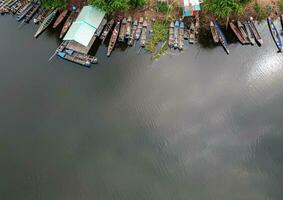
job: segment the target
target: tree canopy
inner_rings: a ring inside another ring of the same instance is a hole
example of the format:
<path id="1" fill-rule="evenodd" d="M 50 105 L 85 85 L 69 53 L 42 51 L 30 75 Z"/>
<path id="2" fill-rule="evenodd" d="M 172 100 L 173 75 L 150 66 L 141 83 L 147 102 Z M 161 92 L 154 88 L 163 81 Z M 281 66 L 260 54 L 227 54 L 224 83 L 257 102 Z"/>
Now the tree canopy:
<path id="1" fill-rule="evenodd" d="M 62 8 L 66 6 L 68 2 L 68 0 L 39 0 L 39 1 L 43 7 L 47 9 L 56 8 Z"/>

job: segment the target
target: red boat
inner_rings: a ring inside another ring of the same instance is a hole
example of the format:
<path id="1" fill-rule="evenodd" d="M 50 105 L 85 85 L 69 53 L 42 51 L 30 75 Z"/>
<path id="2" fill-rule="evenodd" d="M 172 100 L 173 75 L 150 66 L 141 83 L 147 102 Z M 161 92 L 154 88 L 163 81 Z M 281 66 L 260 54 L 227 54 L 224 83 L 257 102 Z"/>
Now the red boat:
<path id="1" fill-rule="evenodd" d="M 66 10 L 62 11 L 56 20 L 53 25 L 53 28 L 56 28 L 63 20 L 66 16 L 68 12 L 67 8 Z"/>

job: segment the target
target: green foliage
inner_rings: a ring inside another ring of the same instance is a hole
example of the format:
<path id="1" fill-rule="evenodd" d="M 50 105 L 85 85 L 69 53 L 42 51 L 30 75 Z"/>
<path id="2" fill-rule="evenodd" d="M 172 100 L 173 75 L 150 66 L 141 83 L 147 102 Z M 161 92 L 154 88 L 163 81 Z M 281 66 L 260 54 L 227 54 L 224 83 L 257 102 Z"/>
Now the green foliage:
<path id="1" fill-rule="evenodd" d="M 148 1 L 146 0 L 130 0 L 130 5 L 135 8 L 140 7 L 142 7 L 146 5 Z"/>
<path id="2" fill-rule="evenodd" d="M 157 5 L 157 11 L 163 13 L 167 13 L 169 11 L 169 7 L 167 3 L 165 2 L 158 2 Z"/>
<path id="3" fill-rule="evenodd" d="M 129 7 L 129 0 L 89 0 L 89 4 L 93 5 L 102 10 L 103 10 L 108 13 L 119 11 L 123 11 L 128 9 Z"/>
<path id="4" fill-rule="evenodd" d="M 254 5 L 254 8 L 257 14 L 257 20 L 260 21 L 261 21 L 267 18 L 269 14 L 268 10 L 266 10 L 268 9 L 261 6 L 257 3 Z"/>
<path id="5" fill-rule="evenodd" d="M 204 3 L 204 8 L 209 11 L 213 13 L 218 17 L 223 19 L 229 16 L 234 13 L 238 13 L 242 11 L 243 9 L 244 3 L 245 5 L 248 1 L 249 0 L 245 0 L 239 1 L 241 0 L 205 0 Z"/>
<path id="6" fill-rule="evenodd" d="M 279 6 L 279 10 L 280 8 L 281 13 L 283 13 L 283 0 L 279 0 L 278 4 Z"/>
<path id="7" fill-rule="evenodd" d="M 43 7 L 47 9 L 58 8 L 62 8 L 67 6 L 68 2 L 68 0 L 39 0 L 39 1 Z"/>

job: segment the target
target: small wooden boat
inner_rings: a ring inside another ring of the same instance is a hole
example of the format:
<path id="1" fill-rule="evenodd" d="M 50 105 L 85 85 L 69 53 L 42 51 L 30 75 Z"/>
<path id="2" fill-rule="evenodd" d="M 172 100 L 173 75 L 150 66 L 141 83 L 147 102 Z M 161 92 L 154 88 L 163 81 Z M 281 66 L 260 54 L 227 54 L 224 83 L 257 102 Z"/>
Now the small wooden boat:
<path id="1" fill-rule="evenodd" d="M 250 27 L 248 22 L 244 22 L 244 25 L 247 32 L 247 37 L 248 35 L 249 40 L 253 46 L 255 43 L 255 38 L 251 29 L 251 27 Z"/>
<path id="2" fill-rule="evenodd" d="M 271 17 L 268 17 L 267 20 L 269 28 L 270 31 L 273 39 L 277 47 L 279 52 L 282 52 L 282 40 L 281 40 L 279 32 L 274 23 Z"/>
<path id="3" fill-rule="evenodd" d="M 133 25 L 132 23 L 131 33 L 128 39 L 128 45 L 131 46 L 135 43 L 134 42 L 135 37 L 134 39 L 135 34 L 138 24 L 137 20 L 134 20 Z"/>
<path id="4" fill-rule="evenodd" d="M 42 21 L 53 11 L 49 12 L 51 11 L 44 9 L 43 8 L 36 18 L 34 18 L 33 22 L 36 24 L 44 22 Z"/>
<path id="5" fill-rule="evenodd" d="M 127 19 L 125 18 L 123 18 L 121 25 L 121 26 L 118 39 L 119 42 L 124 42 L 125 40 L 126 27 L 127 23 Z"/>
<path id="6" fill-rule="evenodd" d="M 63 10 L 55 21 L 53 25 L 53 28 L 56 28 L 63 20 L 66 16 L 68 12 L 68 9 L 64 10 Z"/>
<path id="7" fill-rule="evenodd" d="M 12 14 L 16 14 L 16 13 L 22 6 L 23 5 L 21 1 L 18 1 L 16 4 L 11 7 L 11 12 Z"/>
<path id="8" fill-rule="evenodd" d="M 56 9 L 50 13 L 44 20 L 41 24 L 34 36 L 36 38 L 51 24 L 55 17 L 57 12 L 57 9 Z"/>
<path id="9" fill-rule="evenodd" d="M 21 13 L 22 13 L 30 6 L 31 2 L 27 3 L 23 3 L 23 5 L 21 7 L 16 13 L 17 16 L 21 15 Z"/>
<path id="10" fill-rule="evenodd" d="M 179 38 L 179 30 L 180 24 L 178 20 L 176 22 L 175 20 L 174 31 L 174 47 L 175 49 L 178 48 Z"/>
<path id="11" fill-rule="evenodd" d="M 213 39 L 215 43 L 218 43 L 219 41 L 219 36 L 218 35 L 213 21 L 211 21 L 210 24 L 210 28 Z"/>
<path id="12" fill-rule="evenodd" d="M 219 40 L 220 42 L 227 54 L 229 54 L 228 46 L 226 37 L 225 36 L 220 26 L 216 20 L 215 22 L 214 22 L 217 33 L 219 37 Z"/>
<path id="13" fill-rule="evenodd" d="M 194 23 L 192 22 L 190 26 L 189 33 L 189 43 L 192 44 L 196 43 L 196 29 Z"/>
<path id="14" fill-rule="evenodd" d="M 179 38 L 178 44 L 178 48 L 181 52 L 183 50 L 184 44 L 184 22 L 181 21 L 180 24 L 179 30 L 179 34 L 178 38 Z"/>
<path id="15" fill-rule="evenodd" d="M 148 25 L 146 20 L 144 20 L 143 25 L 142 31 L 140 39 L 140 45 L 141 47 L 145 47 L 146 41 L 147 31 L 147 27 Z"/>
<path id="16" fill-rule="evenodd" d="M 239 30 L 240 31 L 243 38 L 245 42 L 245 44 L 251 44 L 250 40 L 249 39 L 248 34 L 243 24 L 239 21 L 237 21 L 237 25 Z"/>
<path id="17" fill-rule="evenodd" d="M 139 40 L 142 30 L 143 24 L 143 17 L 140 17 L 138 25 L 136 30 L 135 37 L 136 40 Z"/>
<path id="18" fill-rule="evenodd" d="M 246 41 L 243 37 L 239 29 L 235 26 L 233 22 L 230 22 L 229 24 L 231 29 L 234 33 L 240 42 L 242 44 L 246 44 Z"/>
<path id="19" fill-rule="evenodd" d="M 72 12 L 69 16 L 65 22 L 60 34 L 60 38 L 64 38 L 63 37 L 67 31 L 70 27 L 72 23 L 76 18 L 78 14 L 78 12 Z"/>
<path id="20" fill-rule="evenodd" d="M 108 47 L 107 56 L 109 57 L 111 53 L 114 48 L 118 37 L 120 26 L 120 21 L 118 21 L 112 33 Z"/>
<path id="21" fill-rule="evenodd" d="M 169 35 L 168 44 L 169 48 L 173 48 L 174 46 L 174 29 L 175 25 L 174 27 L 174 22 L 172 21 L 169 26 Z"/>
<path id="22" fill-rule="evenodd" d="M 254 21 L 252 17 L 251 16 L 249 22 L 248 20 L 249 26 L 250 27 L 252 32 L 254 36 L 256 41 L 257 41 L 260 46 L 263 44 L 263 40 L 260 35 L 255 25 Z"/>
<path id="23" fill-rule="evenodd" d="M 132 21 L 132 17 L 130 15 L 127 20 L 126 28 L 125 37 L 125 38 L 129 38 L 131 34 Z"/>
<path id="24" fill-rule="evenodd" d="M 112 27 L 114 24 L 114 19 L 111 19 L 106 25 L 104 28 L 104 29 L 100 37 L 100 39 L 102 40 L 102 44 L 103 43 L 111 29 L 112 29 Z"/>
<path id="25" fill-rule="evenodd" d="M 29 3 L 25 9 L 18 15 L 16 19 L 18 20 L 16 21 L 21 21 L 28 13 L 34 6 L 34 3 L 32 2 L 30 3 Z"/>
<path id="26" fill-rule="evenodd" d="M 281 35 L 283 35 L 283 14 L 281 14 L 280 17 L 281 31 Z"/>
<path id="27" fill-rule="evenodd" d="M 67 60 L 73 62 L 77 64 L 79 64 L 83 66 L 88 67 L 88 68 L 91 67 L 91 63 L 90 61 L 86 59 L 82 59 L 73 55 L 69 55 L 68 53 L 59 51 L 60 52 L 55 53 L 58 54 L 56 55 Z"/>
<path id="28" fill-rule="evenodd" d="M 39 10 L 40 6 L 41 5 L 36 3 L 33 8 L 33 9 L 30 10 L 25 17 L 24 22 L 29 23 L 29 22 L 33 17 L 38 10 Z"/>

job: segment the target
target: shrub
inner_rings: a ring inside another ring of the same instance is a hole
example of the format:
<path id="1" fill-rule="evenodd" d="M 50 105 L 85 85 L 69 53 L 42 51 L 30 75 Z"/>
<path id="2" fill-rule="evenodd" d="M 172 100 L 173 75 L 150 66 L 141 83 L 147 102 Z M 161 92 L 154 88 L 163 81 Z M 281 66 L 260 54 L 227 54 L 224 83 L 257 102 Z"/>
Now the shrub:
<path id="1" fill-rule="evenodd" d="M 135 8 L 142 7 L 143 7 L 147 4 L 147 0 L 130 0 L 130 5 Z"/>
<path id="2" fill-rule="evenodd" d="M 103 10 L 108 13 L 119 11 L 123 11 L 128 9 L 129 7 L 129 0 L 89 0 L 89 4 L 93 5 L 102 10 Z"/>
<path id="3" fill-rule="evenodd" d="M 279 3 L 278 1 L 280 11 L 283 12 L 283 0 L 279 0 Z"/>
<path id="4" fill-rule="evenodd" d="M 169 7 L 167 3 L 165 2 L 158 2 L 157 5 L 157 11 L 163 13 L 167 13 L 169 11 Z"/>
<path id="5" fill-rule="evenodd" d="M 257 14 L 257 20 L 260 21 L 261 21 L 268 17 L 269 13 L 267 9 L 268 8 L 264 8 L 257 3 L 254 5 L 254 8 Z"/>

